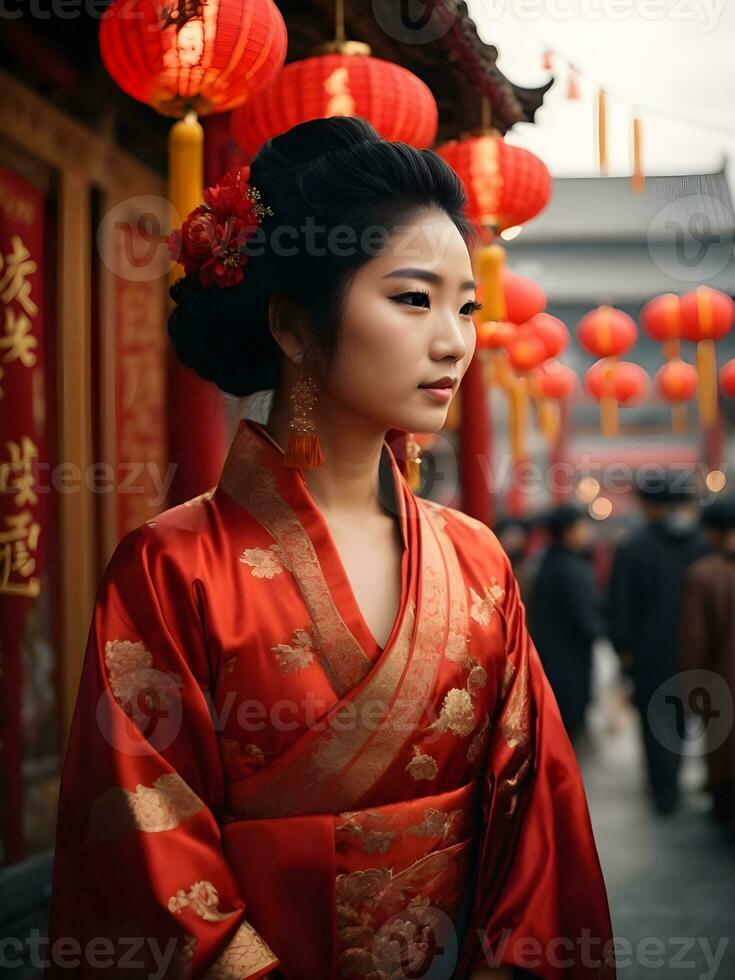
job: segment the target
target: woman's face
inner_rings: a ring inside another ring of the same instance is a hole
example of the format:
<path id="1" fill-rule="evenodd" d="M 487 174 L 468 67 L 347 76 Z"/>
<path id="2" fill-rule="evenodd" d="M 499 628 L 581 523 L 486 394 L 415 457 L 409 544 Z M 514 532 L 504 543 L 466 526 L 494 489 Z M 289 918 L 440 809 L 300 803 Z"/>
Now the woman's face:
<path id="1" fill-rule="evenodd" d="M 469 252 L 456 226 L 444 212 L 431 210 L 409 224 L 399 225 L 381 254 L 362 266 L 354 277 L 346 297 L 336 357 L 325 384 L 330 397 L 353 416 L 384 430 L 395 428 L 413 432 L 436 432 L 444 425 L 450 403 L 475 351 L 476 333 L 472 318 L 476 301 L 476 291 Z M 431 388 L 432 381 L 448 387 Z"/>

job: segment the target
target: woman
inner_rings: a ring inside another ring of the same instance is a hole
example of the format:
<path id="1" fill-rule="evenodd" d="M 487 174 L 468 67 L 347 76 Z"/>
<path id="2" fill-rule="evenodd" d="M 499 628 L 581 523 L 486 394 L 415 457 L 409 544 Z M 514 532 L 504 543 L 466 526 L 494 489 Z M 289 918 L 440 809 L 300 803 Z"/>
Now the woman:
<path id="1" fill-rule="evenodd" d="M 481 522 L 413 495 L 385 436 L 391 431 L 437 432 L 474 352 L 476 303 L 462 185 L 437 154 L 382 140 L 363 119 L 338 117 L 306 123 L 267 143 L 249 168 L 227 176 L 171 241 L 188 273 L 175 284 L 170 333 L 181 361 L 234 396 L 275 389 L 268 422 L 241 420 L 217 487 L 128 533 L 118 545 L 100 585 L 62 783 L 50 938 L 76 936 L 83 951 L 75 976 L 98 976 L 84 951 L 95 936 L 110 943 L 105 977 L 131 975 L 119 961 L 125 937 L 137 937 L 138 976 L 313 979 L 418 977 L 612 977 L 608 907 L 580 775 L 553 697 L 526 629 L 516 581 L 497 539 Z"/>

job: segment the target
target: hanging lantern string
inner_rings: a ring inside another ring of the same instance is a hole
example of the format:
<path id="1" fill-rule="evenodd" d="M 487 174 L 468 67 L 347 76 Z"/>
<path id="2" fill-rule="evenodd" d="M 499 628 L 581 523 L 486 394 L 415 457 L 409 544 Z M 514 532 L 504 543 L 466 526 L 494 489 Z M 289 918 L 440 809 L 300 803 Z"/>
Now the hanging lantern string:
<path id="1" fill-rule="evenodd" d="M 583 79 L 588 85 L 597 90 L 605 92 L 607 100 L 611 100 L 631 110 L 643 111 L 647 114 L 664 118 L 730 139 L 735 139 L 735 129 L 730 129 L 726 127 L 682 115 L 676 112 L 639 102 L 634 102 L 617 94 L 585 72 L 580 70 L 577 63 L 570 60 L 559 53 L 557 49 L 544 45 L 542 65 L 545 70 L 553 70 L 553 59 L 562 63 L 567 70 L 572 74 L 576 81 Z M 532 31 L 530 31 L 542 45 L 544 41 Z"/>
<path id="2" fill-rule="evenodd" d="M 345 29 L 345 23 L 344 0 L 336 0 L 335 13 L 335 39 L 339 42 L 343 42 L 346 40 Z"/>

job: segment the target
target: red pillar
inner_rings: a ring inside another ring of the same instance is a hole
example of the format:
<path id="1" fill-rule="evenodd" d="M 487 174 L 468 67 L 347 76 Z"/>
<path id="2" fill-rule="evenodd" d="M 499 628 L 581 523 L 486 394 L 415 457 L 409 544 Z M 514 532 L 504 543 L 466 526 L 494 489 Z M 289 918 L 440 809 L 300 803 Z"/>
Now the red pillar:
<path id="1" fill-rule="evenodd" d="M 469 515 L 491 526 L 494 518 L 490 488 L 490 475 L 492 471 L 492 438 L 488 397 L 480 361 L 474 357 L 462 381 L 460 444 L 460 469 L 462 481 L 462 509 Z"/>

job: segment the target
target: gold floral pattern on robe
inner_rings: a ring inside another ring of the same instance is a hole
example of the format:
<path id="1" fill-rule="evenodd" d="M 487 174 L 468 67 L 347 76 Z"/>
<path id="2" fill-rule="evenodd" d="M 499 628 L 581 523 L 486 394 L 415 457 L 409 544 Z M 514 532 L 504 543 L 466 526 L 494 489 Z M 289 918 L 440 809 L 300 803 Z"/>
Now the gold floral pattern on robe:
<path id="1" fill-rule="evenodd" d="M 248 921 L 244 920 L 224 950 L 203 976 L 201 980 L 236 980 L 253 975 L 270 964 L 275 964 L 277 957 L 267 944 L 252 927 Z M 173 980 L 188 980 L 193 970 L 193 961 L 197 946 L 196 937 L 186 934 L 173 959 L 170 974 Z"/>
<path id="2" fill-rule="evenodd" d="M 388 980 L 408 975 L 407 967 L 417 968 L 416 975 L 421 975 L 420 968 L 427 965 L 427 950 L 440 946 L 458 906 L 466 879 L 468 847 L 466 841 L 432 852 L 397 873 L 391 868 L 376 867 L 338 875 L 336 881 L 338 952 L 337 977 L 341 980 Z"/>
<path id="3" fill-rule="evenodd" d="M 516 679 L 503 715 L 502 726 L 502 732 L 508 743 L 512 748 L 528 743 L 530 736 L 530 719 L 528 685 L 528 665 L 526 659 L 521 664 L 519 673 Z"/>
<path id="4" fill-rule="evenodd" d="M 258 972 L 270 964 L 275 964 L 278 958 L 274 952 L 265 941 L 253 928 L 247 920 L 243 920 L 227 947 L 204 975 L 202 980 L 241 980 Z"/>
<path id="5" fill-rule="evenodd" d="M 249 743 L 241 749 L 239 741 L 236 739 L 220 737 L 219 742 L 224 768 L 229 779 L 233 781 L 247 777 L 260 768 L 265 764 L 265 758 L 262 749 L 254 743 Z"/>
<path id="6" fill-rule="evenodd" d="M 259 548 L 250 548 L 243 551 L 240 557 L 240 562 L 249 565 L 253 576 L 257 578 L 271 579 L 285 570 L 282 555 L 277 544 L 272 544 L 269 549 Z"/>
<path id="7" fill-rule="evenodd" d="M 123 787 L 112 787 L 96 799 L 91 809 L 87 840 L 91 842 L 109 842 L 118 839 L 133 830 L 149 833 L 156 833 L 174 829 L 203 808 L 205 804 L 181 777 L 177 772 L 161 774 L 150 787 L 139 783 L 134 790 L 128 790 Z"/>
<path id="8" fill-rule="evenodd" d="M 462 811 L 458 809 L 453 810 L 449 813 L 445 813 L 434 807 L 428 807 L 421 821 L 409 826 L 406 832 L 412 836 L 421 837 L 439 837 L 441 845 L 447 845 L 457 842 L 457 837 L 455 830 L 456 824 L 463 816 Z"/>
<path id="9" fill-rule="evenodd" d="M 467 633 L 458 630 L 454 630 L 449 633 L 446 644 L 445 653 L 446 658 L 452 662 L 461 663 L 465 661 L 467 657 L 467 650 L 470 637 Z"/>
<path id="10" fill-rule="evenodd" d="M 291 645 L 285 644 L 274 645 L 270 648 L 275 654 L 279 664 L 284 673 L 291 673 L 304 669 L 313 663 L 315 655 L 315 641 L 311 631 L 307 629 L 295 629 Z"/>
<path id="11" fill-rule="evenodd" d="M 470 587 L 470 591 L 472 602 L 470 614 L 474 620 L 482 625 L 489 625 L 493 613 L 497 604 L 503 600 L 505 592 L 501 586 L 497 583 L 497 579 L 492 578 L 490 585 L 484 586 L 484 597 L 477 593 L 474 588 Z"/>
<path id="12" fill-rule="evenodd" d="M 194 913 L 206 921 L 219 921 L 229 918 L 239 913 L 237 909 L 227 912 L 222 912 L 218 909 L 219 899 L 219 893 L 212 882 L 203 880 L 192 883 L 188 890 L 180 889 L 168 900 L 168 910 L 174 913 L 179 912 L 186 908 L 190 908 Z"/>
<path id="13" fill-rule="evenodd" d="M 452 688 L 447 693 L 444 698 L 439 718 L 429 728 L 443 732 L 448 730 L 459 736 L 469 735 L 475 727 L 475 720 L 474 707 L 469 690 L 458 688 Z"/>
<path id="14" fill-rule="evenodd" d="M 340 815 L 345 821 L 334 829 L 338 832 L 345 833 L 353 836 L 358 840 L 363 851 L 369 854 L 377 853 L 386 854 L 396 836 L 396 831 L 386 830 L 367 829 L 363 823 L 364 815 L 359 813 L 344 813 Z M 368 812 L 368 816 L 378 820 L 381 815 Z"/>
<path id="15" fill-rule="evenodd" d="M 185 686 L 178 674 L 156 669 L 153 665 L 153 657 L 141 641 L 121 640 L 106 641 L 105 648 L 105 662 L 108 673 L 109 685 L 116 700 L 129 716 L 133 715 L 134 706 L 139 703 L 141 694 L 147 707 L 154 708 L 162 703 L 170 706 L 178 695 L 175 690 Z"/>
<path id="16" fill-rule="evenodd" d="M 438 765 L 435 758 L 431 755 L 427 753 L 422 753 L 419 747 L 414 744 L 413 749 L 414 755 L 407 765 L 406 764 L 405 769 L 415 780 L 430 780 L 436 777 L 438 773 Z"/>

